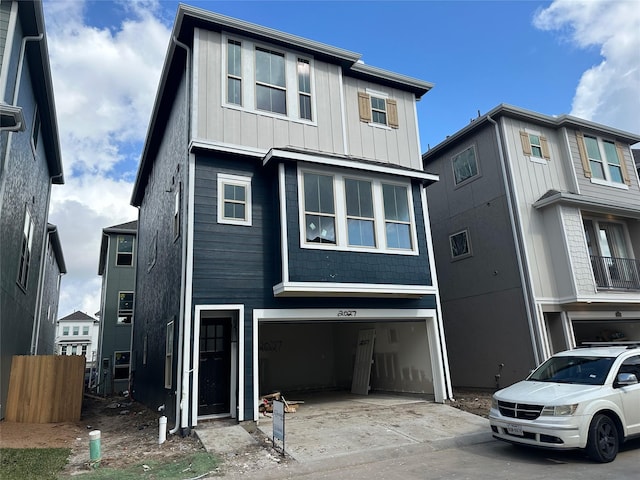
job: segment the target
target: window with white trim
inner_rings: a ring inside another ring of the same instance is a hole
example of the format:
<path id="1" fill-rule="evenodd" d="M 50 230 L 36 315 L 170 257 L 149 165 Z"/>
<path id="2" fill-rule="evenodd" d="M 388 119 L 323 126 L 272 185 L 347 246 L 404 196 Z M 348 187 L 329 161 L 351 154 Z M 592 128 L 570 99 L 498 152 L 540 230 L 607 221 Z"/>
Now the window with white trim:
<path id="1" fill-rule="evenodd" d="M 70 327 L 66 326 L 64 327 L 63 328 L 63 336 L 68 336 L 70 332 Z"/>
<path id="2" fill-rule="evenodd" d="M 74 336 L 78 336 L 79 334 L 79 326 L 74 326 L 73 329 L 73 334 Z"/>
<path id="3" fill-rule="evenodd" d="M 181 220 L 180 216 L 181 212 L 181 182 L 178 182 L 175 189 L 174 198 L 173 226 L 173 236 L 174 240 L 178 238 L 180 234 L 180 224 Z"/>
<path id="4" fill-rule="evenodd" d="M 301 246 L 308 248 L 326 248 L 344 250 L 390 253 L 417 254 L 415 223 L 412 205 L 411 186 L 409 182 L 393 181 L 380 177 L 359 177 L 346 173 L 333 172 L 329 173 L 304 169 L 299 169 Z"/>
<path id="5" fill-rule="evenodd" d="M 85 336 L 89 335 L 89 326 L 83 326 L 82 329 L 82 335 Z"/>
<path id="6" fill-rule="evenodd" d="M 86 356 L 88 348 L 87 345 L 82 345 L 81 348 L 81 355 Z"/>
<path id="7" fill-rule="evenodd" d="M 475 148 L 473 145 L 458 153 L 452 157 L 452 166 L 455 184 L 456 186 L 466 182 L 477 176 L 479 172 Z"/>
<path id="8" fill-rule="evenodd" d="M 65 345 L 62 345 L 60 349 L 60 355 L 67 355 L 67 348 L 69 348 Z"/>
<path id="9" fill-rule="evenodd" d="M 118 266 L 133 266 L 133 256 L 134 242 L 135 240 L 133 235 L 117 235 L 117 241 L 116 264 Z"/>
<path id="10" fill-rule="evenodd" d="M 546 137 L 536 132 L 520 131 L 521 141 L 524 155 L 529 156 L 532 161 L 541 160 L 543 164 L 545 160 L 549 160 L 550 156 L 548 144 Z"/>
<path id="11" fill-rule="evenodd" d="M 23 232 L 20 261 L 19 266 L 17 282 L 23 289 L 27 289 L 27 283 L 31 257 L 33 242 L 33 238 L 35 226 L 29 209 L 26 208 L 23 227 Z"/>
<path id="12" fill-rule="evenodd" d="M 457 260 L 461 259 L 466 258 L 472 255 L 471 245 L 468 230 L 465 229 L 450 235 L 449 237 L 450 247 L 450 251 L 452 260 Z"/>
<path id="13" fill-rule="evenodd" d="M 120 291 L 118 299 L 118 315 L 117 324 L 130 324 L 132 321 L 133 308 L 134 296 L 134 292 L 128 292 Z"/>
<path id="14" fill-rule="evenodd" d="M 396 100 L 392 99 L 385 93 L 375 91 L 368 89 L 367 90 L 358 92 L 358 104 L 360 120 L 374 126 L 383 126 L 395 129 L 399 127 L 397 103 Z"/>
<path id="15" fill-rule="evenodd" d="M 242 106 L 242 45 L 240 41 L 228 39 L 227 48 L 227 102 L 231 104 Z"/>
<path id="16" fill-rule="evenodd" d="M 220 173 L 217 177 L 218 197 L 218 223 L 238 225 L 250 226 L 252 222 L 251 185 L 251 178 L 247 177 Z"/>
<path id="17" fill-rule="evenodd" d="M 616 186 L 630 185 L 630 179 L 626 168 L 622 146 L 611 140 L 598 137 L 577 132 L 578 147 L 584 170 L 585 177 L 591 178 L 592 183 L 610 184 Z"/>
<path id="18" fill-rule="evenodd" d="M 266 116 L 282 117 L 286 116 L 289 120 L 307 123 L 315 121 L 314 78 L 314 61 L 312 56 L 298 54 L 299 52 L 282 50 L 277 46 L 256 42 L 252 39 L 224 34 L 223 64 L 222 73 L 222 99 L 225 107 L 244 110 Z"/>
<path id="19" fill-rule="evenodd" d="M 34 119 L 32 127 L 31 143 L 34 155 L 36 154 L 41 127 L 41 122 L 39 110 L 36 106 L 34 113 Z"/>
<path id="20" fill-rule="evenodd" d="M 114 356 L 113 379 L 116 380 L 125 380 L 129 378 L 130 364 L 130 351 L 115 351 Z"/>
<path id="21" fill-rule="evenodd" d="M 165 358 L 164 378 L 165 388 L 172 388 L 172 377 L 173 355 L 174 333 L 174 320 L 168 322 L 166 328 Z"/>
<path id="22" fill-rule="evenodd" d="M 78 347 L 77 345 L 72 345 L 71 348 L 71 355 L 77 355 Z"/>

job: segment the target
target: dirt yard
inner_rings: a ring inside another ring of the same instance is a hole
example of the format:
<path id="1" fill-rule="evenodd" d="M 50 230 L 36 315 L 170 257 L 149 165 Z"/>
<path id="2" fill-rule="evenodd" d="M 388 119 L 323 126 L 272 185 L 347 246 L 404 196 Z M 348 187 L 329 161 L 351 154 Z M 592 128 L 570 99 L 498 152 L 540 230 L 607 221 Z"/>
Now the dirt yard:
<path id="1" fill-rule="evenodd" d="M 162 445 L 158 445 L 158 413 L 126 398 L 102 398 L 85 396 L 83 403 L 81 420 L 75 423 L 33 424 L 0 421 L 0 448 L 72 448 L 72 453 L 62 476 L 71 477 L 91 470 L 89 459 L 89 431 L 101 430 L 102 467 L 122 468 L 148 461 L 158 461 L 169 462 L 186 454 L 205 451 L 196 436 L 167 435 L 167 441 Z M 225 455 L 221 459 L 221 464 L 213 475 L 240 475 L 280 463 L 282 457 L 271 447 L 271 442 L 258 431 L 253 434 L 257 444 L 243 451 Z M 461 390 L 455 392 L 455 399 L 450 406 L 484 417 L 488 416 L 491 400 L 491 392 L 478 390 Z"/>

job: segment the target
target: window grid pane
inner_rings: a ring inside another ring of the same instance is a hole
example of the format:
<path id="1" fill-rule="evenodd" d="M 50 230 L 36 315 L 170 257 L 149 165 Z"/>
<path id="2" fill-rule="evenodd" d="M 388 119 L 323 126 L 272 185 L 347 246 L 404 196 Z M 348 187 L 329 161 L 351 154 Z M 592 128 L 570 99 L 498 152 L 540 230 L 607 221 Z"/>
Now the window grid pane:
<path id="1" fill-rule="evenodd" d="M 474 147 L 470 147 L 453 158 L 453 166 L 455 181 L 456 185 L 478 174 L 478 170 Z"/>
<path id="2" fill-rule="evenodd" d="M 402 186 L 383 184 L 383 197 L 385 216 L 385 226 L 388 248 L 408 249 L 412 249 L 410 233 L 410 220 L 407 196 L 407 188 Z"/>

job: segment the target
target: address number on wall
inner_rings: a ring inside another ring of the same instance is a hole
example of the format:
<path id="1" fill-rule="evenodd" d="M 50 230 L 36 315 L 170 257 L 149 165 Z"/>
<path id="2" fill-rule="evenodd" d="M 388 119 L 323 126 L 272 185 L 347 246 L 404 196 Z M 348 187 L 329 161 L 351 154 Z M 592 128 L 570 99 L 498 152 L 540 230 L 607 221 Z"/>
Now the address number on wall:
<path id="1" fill-rule="evenodd" d="M 355 310 L 339 310 L 337 314 L 338 317 L 353 317 L 357 316 L 357 311 Z"/>

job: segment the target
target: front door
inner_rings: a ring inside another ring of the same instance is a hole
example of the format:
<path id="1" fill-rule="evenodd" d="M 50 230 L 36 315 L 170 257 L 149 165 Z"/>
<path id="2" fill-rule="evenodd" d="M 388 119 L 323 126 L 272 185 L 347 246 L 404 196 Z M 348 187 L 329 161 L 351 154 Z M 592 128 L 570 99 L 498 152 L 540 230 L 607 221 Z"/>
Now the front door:
<path id="1" fill-rule="evenodd" d="M 230 413 L 230 372 L 231 350 L 231 318 L 201 318 L 199 345 L 200 349 L 199 356 L 199 405 L 198 412 L 199 416 Z"/>

